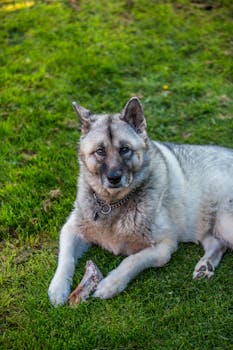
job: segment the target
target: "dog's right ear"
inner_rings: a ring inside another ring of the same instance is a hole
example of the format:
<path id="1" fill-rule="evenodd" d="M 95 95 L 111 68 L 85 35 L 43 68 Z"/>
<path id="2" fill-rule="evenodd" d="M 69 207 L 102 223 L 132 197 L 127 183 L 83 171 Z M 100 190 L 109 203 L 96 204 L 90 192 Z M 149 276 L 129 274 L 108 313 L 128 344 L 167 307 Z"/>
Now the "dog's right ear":
<path id="1" fill-rule="evenodd" d="M 79 105 L 74 101 L 72 104 L 73 108 L 77 114 L 81 123 L 82 133 L 85 134 L 89 131 L 90 125 L 90 117 L 92 114 L 90 111 Z"/>

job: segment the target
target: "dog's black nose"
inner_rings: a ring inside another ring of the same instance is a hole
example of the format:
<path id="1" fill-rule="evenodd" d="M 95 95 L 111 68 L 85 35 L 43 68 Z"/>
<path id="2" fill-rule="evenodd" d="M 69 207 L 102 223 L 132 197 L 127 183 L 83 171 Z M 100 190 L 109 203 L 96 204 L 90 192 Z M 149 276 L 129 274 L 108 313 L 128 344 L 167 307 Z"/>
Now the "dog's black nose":
<path id="1" fill-rule="evenodd" d="M 107 178 L 110 184 L 111 183 L 112 185 L 116 185 L 120 183 L 122 177 L 122 173 L 121 170 L 110 170 L 107 174 Z"/>

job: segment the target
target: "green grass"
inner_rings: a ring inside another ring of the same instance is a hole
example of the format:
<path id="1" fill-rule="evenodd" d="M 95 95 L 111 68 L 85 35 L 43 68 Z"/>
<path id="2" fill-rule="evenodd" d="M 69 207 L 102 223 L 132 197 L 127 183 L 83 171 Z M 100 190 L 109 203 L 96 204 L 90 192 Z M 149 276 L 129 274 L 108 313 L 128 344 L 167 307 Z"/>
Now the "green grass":
<path id="1" fill-rule="evenodd" d="M 59 229 L 70 212 L 75 196 L 77 171 L 76 146 L 79 136 L 79 126 L 71 107 L 73 100 L 96 112 L 119 111 L 131 96 L 138 95 L 143 103 L 151 137 L 155 139 L 178 142 L 216 144 L 233 147 L 233 78 L 232 47 L 233 27 L 232 23 L 233 7 L 231 1 L 148 1 L 144 0 L 20 1 L 1 0 L 0 5 L 0 91 L 1 107 L 0 114 L 0 229 L 2 242 L 0 246 L 1 270 L 0 276 L 1 344 L 1 349 L 225 349 L 233 349 L 233 299 L 232 295 L 233 275 L 233 256 L 228 251 L 211 281 L 192 281 L 192 271 L 202 252 L 200 247 L 190 244 L 182 244 L 167 266 L 157 270 L 151 269 L 138 276 L 123 293 L 111 300 L 104 301 L 91 299 L 74 310 L 65 306 L 54 309 L 47 299 L 47 289 L 56 266 Z M 74 278 L 74 287 L 82 276 L 86 259 L 93 258 L 105 275 L 122 260 L 94 246 L 81 261 Z M 75 2 L 79 6 L 77 11 L 72 6 Z"/>

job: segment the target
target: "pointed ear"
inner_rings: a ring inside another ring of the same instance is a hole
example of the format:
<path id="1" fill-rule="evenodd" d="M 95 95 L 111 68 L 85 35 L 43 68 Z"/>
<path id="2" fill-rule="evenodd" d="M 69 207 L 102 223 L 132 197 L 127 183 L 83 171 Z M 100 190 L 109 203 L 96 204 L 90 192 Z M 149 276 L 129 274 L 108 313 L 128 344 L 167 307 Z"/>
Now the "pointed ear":
<path id="1" fill-rule="evenodd" d="M 144 115 L 142 106 L 138 98 L 136 97 L 132 97 L 128 102 L 125 107 L 122 113 L 121 118 L 121 119 L 125 121 L 129 124 L 135 129 L 137 133 L 142 133 L 146 128 L 146 121 Z"/>
<path id="2" fill-rule="evenodd" d="M 89 131 L 91 120 L 90 122 L 90 117 L 92 113 L 90 111 L 79 105 L 75 102 L 72 102 L 73 109 L 74 109 L 78 116 L 81 123 L 82 129 L 82 133 L 85 134 Z"/>

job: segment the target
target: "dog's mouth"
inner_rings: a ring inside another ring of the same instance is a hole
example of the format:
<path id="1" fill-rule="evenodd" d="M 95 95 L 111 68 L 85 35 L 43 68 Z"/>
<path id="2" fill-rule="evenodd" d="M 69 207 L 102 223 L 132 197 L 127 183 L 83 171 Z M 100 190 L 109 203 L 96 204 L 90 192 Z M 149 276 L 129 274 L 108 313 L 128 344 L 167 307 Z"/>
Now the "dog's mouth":
<path id="1" fill-rule="evenodd" d="M 117 188 L 117 189 L 123 187 L 121 184 L 122 183 L 116 184 L 112 184 L 110 183 L 106 186 L 109 188 L 114 188 L 112 189 Z"/>

